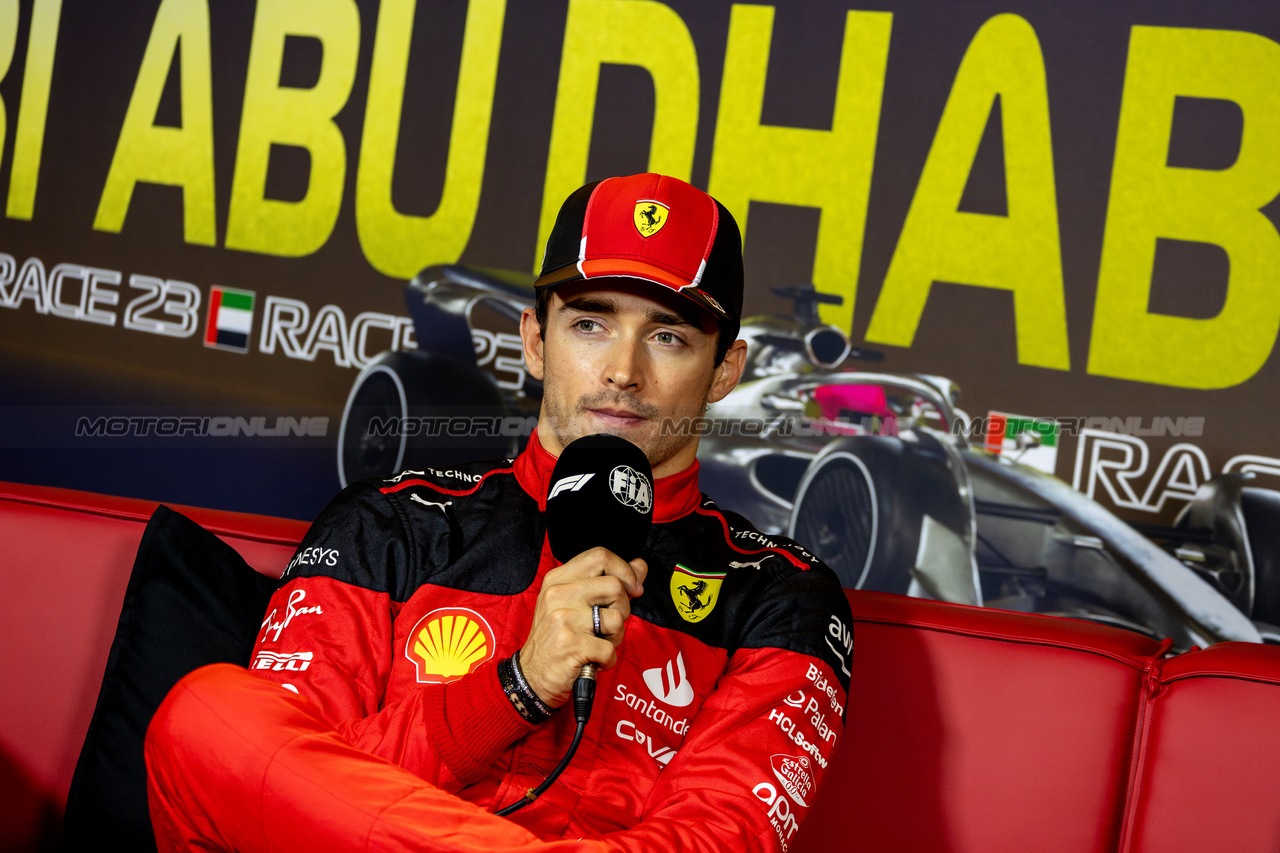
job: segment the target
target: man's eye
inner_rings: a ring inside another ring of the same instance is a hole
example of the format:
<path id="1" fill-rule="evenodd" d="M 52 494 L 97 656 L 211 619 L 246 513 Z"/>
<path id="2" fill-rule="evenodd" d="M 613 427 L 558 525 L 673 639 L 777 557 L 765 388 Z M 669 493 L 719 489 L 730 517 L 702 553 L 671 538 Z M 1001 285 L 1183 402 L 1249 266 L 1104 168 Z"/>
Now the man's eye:
<path id="1" fill-rule="evenodd" d="M 659 343 L 664 344 L 684 344 L 683 340 L 673 333 L 671 332 L 659 332 L 656 336 Z"/>
<path id="2" fill-rule="evenodd" d="M 598 327 L 596 321 L 588 319 L 582 319 L 577 321 L 574 325 L 579 329 L 586 332 L 590 332 L 595 331 Z"/>

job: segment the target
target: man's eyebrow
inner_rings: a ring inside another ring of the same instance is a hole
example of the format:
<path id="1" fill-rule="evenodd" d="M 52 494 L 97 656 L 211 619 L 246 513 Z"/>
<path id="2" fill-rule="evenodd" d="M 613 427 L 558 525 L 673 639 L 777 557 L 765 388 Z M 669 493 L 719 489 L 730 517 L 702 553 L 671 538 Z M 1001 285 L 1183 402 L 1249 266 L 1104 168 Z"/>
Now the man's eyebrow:
<path id="1" fill-rule="evenodd" d="M 674 326 L 694 326 L 694 324 L 687 319 L 677 314 L 672 314 L 660 311 L 651 311 L 648 316 L 650 322 L 656 324 Z"/>
<path id="2" fill-rule="evenodd" d="M 611 314 L 616 313 L 617 307 L 614 301 L 604 297 L 582 295 L 568 300 L 561 306 L 560 311 L 572 311 L 584 313 L 594 313 Z"/>
<path id="3" fill-rule="evenodd" d="M 568 300 L 561 305 L 560 312 L 569 312 L 613 314 L 618 311 L 616 302 L 606 297 L 583 295 Z M 647 316 L 648 322 L 655 324 L 683 327 L 696 326 L 694 322 L 681 315 L 654 309 L 650 311 Z"/>

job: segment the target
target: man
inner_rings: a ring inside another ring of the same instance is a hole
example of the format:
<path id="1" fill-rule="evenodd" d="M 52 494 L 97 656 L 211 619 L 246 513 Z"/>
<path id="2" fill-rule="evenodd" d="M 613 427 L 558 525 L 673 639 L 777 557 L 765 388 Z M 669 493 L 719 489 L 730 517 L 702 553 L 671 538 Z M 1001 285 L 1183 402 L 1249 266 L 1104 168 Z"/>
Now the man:
<path id="1" fill-rule="evenodd" d="M 146 744 L 152 813 L 161 849 L 396 849 L 785 850 L 813 798 L 842 726 L 847 686 L 849 609 L 834 575 L 795 543 L 757 533 L 739 517 L 720 511 L 697 491 L 696 435 L 663 429 L 662 422 L 697 416 L 732 390 L 743 372 L 746 344 L 736 339 L 742 302 L 741 238 L 730 214 L 708 195 L 677 179 L 647 173 L 586 185 L 566 200 L 549 241 L 535 308 L 521 318 L 526 367 L 545 387 L 538 429 L 519 458 L 446 471 L 413 471 L 348 487 L 315 521 L 269 606 L 249 672 L 225 665 L 203 668 L 179 683 L 155 717 Z M 627 438 L 647 454 L 655 477 L 654 524 L 642 557 L 629 562 L 598 548 L 558 566 L 546 544 L 543 512 L 555 457 L 572 439 L 604 431 Z M 576 758 L 544 795 L 507 819 L 490 814 L 539 784 L 564 754 L 576 726 L 564 706 L 583 663 L 601 665 L 594 710 Z"/>

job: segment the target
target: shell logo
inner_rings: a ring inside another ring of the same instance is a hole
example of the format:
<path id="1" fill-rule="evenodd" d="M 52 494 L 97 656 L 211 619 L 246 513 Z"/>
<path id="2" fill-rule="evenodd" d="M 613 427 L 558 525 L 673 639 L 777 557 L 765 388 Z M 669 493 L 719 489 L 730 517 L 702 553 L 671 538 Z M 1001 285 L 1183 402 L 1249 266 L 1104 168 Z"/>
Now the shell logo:
<path id="1" fill-rule="evenodd" d="M 494 635 L 487 621 L 478 612 L 465 608 L 449 607 L 434 610 L 423 616 L 411 631 L 406 641 L 405 656 L 415 664 L 418 683 L 448 683 L 467 675 L 494 655 Z"/>

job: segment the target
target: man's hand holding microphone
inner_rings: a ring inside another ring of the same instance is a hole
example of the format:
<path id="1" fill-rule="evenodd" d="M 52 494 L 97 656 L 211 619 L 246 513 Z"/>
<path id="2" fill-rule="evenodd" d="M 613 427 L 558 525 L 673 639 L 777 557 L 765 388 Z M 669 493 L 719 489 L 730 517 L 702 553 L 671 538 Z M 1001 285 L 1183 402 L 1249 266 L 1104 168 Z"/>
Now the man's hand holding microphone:
<path id="1" fill-rule="evenodd" d="M 648 565 L 639 556 L 647 539 L 652 517 L 654 497 L 651 468 L 643 452 L 624 438 L 605 434 L 582 437 L 564 448 L 553 471 L 546 507 L 547 534 L 552 553 L 562 564 L 546 574 L 538 596 L 530 634 L 519 656 L 526 680 L 546 705 L 554 709 L 569 700 L 578 677 L 594 678 L 594 664 L 606 669 L 617 663 L 616 647 L 623 641 L 631 599 L 642 594 Z"/>
<path id="2" fill-rule="evenodd" d="M 652 520 L 654 491 L 650 464 L 641 450 L 623 438 L 604 434 L 581 437 L 564 448 L 555 466 L 546 503 L 547 537 L 553 556 L 562 564 L 546 573 L 538 595 L 529 636 L 511 662 L 515 683 L 507 694 L 519 710 L 532 703 L 541 720 L 573 697 L 576 726 L 574 738 L 561 762 L 537 788 L 495 813 L 506 816 L 532 801 L 550 786 L 573 757 L 590 714 L 597 666 L 612 667 L 617 661 L 617 648 L 624 637 L 631 599 L 642 595 L 648 568 L 641 556 Z M 536 696 L 521 698 L 525 687 Z"/>

